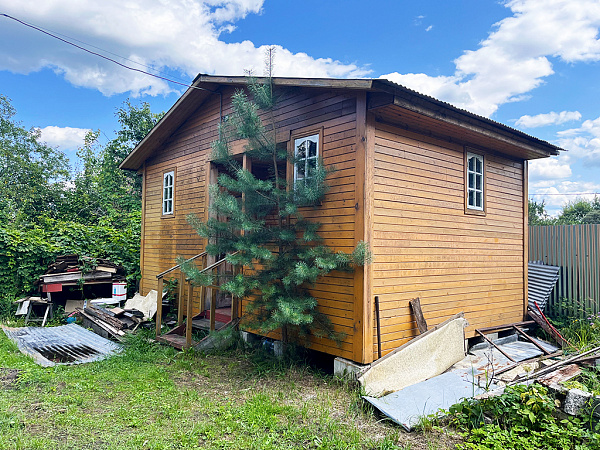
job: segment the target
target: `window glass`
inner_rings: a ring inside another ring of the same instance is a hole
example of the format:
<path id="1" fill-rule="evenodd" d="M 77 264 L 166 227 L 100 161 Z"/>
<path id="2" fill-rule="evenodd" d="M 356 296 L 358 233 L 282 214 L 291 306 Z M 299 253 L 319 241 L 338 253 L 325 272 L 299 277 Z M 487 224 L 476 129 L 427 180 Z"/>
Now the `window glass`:
<path id="1" fill-rule="evenodd" d="M 301 138 L 294 139 L 295 153 L 294 183 L 308 180 L 312 178 L 317 167 L 319 155 L 319 134 Z"/>
<path id="2" fill-rule="evenodd" d="M 162 214 L 173 214 L 173 203 L 174 175 L 174 171 L 170 171 L 163 175 L 163 189 Z"/>
<path id="3" fill-rule="evenodd" d="M 483 156 L 471 153 L 467 153 L 467 208 L 484 211 L 484 179 L 483 181 L 484 172 Z"/>

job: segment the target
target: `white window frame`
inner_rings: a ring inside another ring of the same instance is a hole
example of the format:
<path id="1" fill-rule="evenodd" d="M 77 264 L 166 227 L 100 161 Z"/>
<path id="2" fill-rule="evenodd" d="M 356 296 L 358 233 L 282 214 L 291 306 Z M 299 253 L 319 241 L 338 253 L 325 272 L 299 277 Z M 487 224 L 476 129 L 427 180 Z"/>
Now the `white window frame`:
<path id="1" fill-rule="evenodd" d="M 485 211 L 485 161 L 483 155 L 471 152 L 467 152 L 466 161 L 466 206 L 468 210 Z M 469 164 L 471 159 L 475 158 L 475 165 L 473 170 L 471 169 Z M 474 204 L 470 204 L 471 193 L 473 193 Z M 477 161 L 480 161 L 480 171 L 477 171 Z M 477 197 L 480 196 L 480 206 L 477 206 Z M 480 179 L 479 188 L 477 186 L 477 180 Z M 474 183 L 470 183 L 472 179 Z"/>
<path id="2" fill-rule="evenodd" d="M 163 173 L 162 198 L 162 215 L 174 215 L 174 200 L 175 178 L 175 171 L 171 171 Z"/>
<path id="3" fill-rule="evenodd" d="M 319 163 L 320 151 L 320 136 L 319 132 L 314 134 L 300 137 L 294 139 L 294 155 L 295 159 L 294 170 L 294 186 L 298 182 L 305 182 L 312 177 L 310 176 L 309 171 L 310 166 L 309 163 L 314 160 L 314 167 L 316 168 Z M 314 156 L 310 156 L 306 154 L 304 158 L 300 160 L 298 158 L 298 149 L 300 145 L 307 141 L 312 141 L 316 142 L 316 152 Z M 298 177 L 298 166 L 304 163 L 304 176 L 301 178 Z"/>

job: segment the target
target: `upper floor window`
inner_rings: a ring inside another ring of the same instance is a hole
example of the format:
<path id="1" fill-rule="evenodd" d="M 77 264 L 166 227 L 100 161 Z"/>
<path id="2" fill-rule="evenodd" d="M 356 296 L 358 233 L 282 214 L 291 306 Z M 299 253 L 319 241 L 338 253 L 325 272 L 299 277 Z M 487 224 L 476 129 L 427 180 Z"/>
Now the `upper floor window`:
<path id="1" fill-rule="evenodd" d="M 163 190 L 162 211 L 162 215 L 173 214 L 174 200 L 174 171 L 170 171 L 163 174 Z"/>
<path id="2" fill-rule="evenodd" d="M 312 178 L 317 167 L 319 155 L 320 155 L 319 144 L 319 134 L 294 139 L 295 154 L 294 179 L 294 185 L 298 182 L 305 182 Z"/>
<path id="3" fill-rule="evenodd" d="M 467 168 L 466 172 L 467 178 L 467 208 L 473 210 L 484 211 L 484 156 L 469 152 L 467 154 Z"/>

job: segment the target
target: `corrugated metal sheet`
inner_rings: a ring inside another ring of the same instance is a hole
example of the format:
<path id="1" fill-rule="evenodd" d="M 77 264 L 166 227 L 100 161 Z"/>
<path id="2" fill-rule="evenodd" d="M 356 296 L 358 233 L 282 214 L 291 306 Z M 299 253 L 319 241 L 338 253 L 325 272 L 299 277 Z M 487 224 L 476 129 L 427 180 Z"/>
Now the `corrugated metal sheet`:
<path id="1" fill-rule="evenodd" d="M 600 312 L 600 224 L 583 225 L 529 226 L 529 259 L 533 261 L 540 261 L 547 265 L 561 266 L 557 285 L 549 298 L 547 309 L 552 313 L 558 313 L 565 312 L 561 304 L 561 299 L 567 300 L 570 304 L 571 313 L 579 310 L 582 316 L 589 312 L 596 313 Z"/>
<path id="2" fill-rule="evenodd" d="M 539 262 L 528 262 L 528 303 L 531 308 L 535 310 L 535 301 L 543 311 L 544 310 L 552 291 L 559 277 L 560 266 L 545 265 Z"/>
<path id="3" fill-rule="evenodd" d="M 32 356 L 35 362 L 45 367 L 57 365 L 80 364 L 103 359 L 121 350 L 121 346 L 102 337 L 76 324 L 69 324 L 64 326 L 54 327 L 24 327 L 20 328 L 2 327 L 8 338 L 14 341 L 23 353 Z"/>

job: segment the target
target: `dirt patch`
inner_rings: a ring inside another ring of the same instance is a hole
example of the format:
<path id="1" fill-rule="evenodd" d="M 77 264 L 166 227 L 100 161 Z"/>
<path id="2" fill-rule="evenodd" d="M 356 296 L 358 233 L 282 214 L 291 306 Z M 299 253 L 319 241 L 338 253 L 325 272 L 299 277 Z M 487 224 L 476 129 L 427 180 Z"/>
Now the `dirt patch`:
<path id="1" fill-rule="evenodd" d="M 16 369 L 0 368 L 0 389 L 15 389 L 16 387 L 20 371 Z"/>

